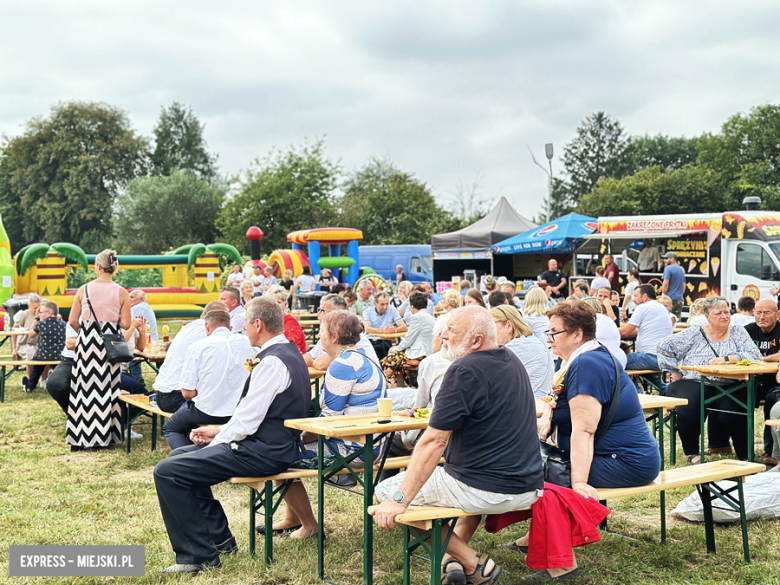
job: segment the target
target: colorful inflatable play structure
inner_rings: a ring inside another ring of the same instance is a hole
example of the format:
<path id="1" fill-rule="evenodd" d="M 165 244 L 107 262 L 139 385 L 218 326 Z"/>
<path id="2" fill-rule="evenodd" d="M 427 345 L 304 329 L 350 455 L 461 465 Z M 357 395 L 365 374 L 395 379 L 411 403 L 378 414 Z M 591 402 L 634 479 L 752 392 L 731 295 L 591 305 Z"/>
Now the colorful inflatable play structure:
<path id="1" fill-rule="evenodd" d="M 346 282 L 351 286 L 359 277 L 359 260 L 358 245 L 363 236 L 360 230 L 349 228 L 318 228 L 292 232 L 287 235 L 287 241 L 292 244 L 292 250 L 276 250 L 269 256 L 268 265 L 273 268 L 275 276 L 281 277 L 286 270 L 292 270 L 295 277 L 301 275 L 304 266 L 309 266 L 314 277 L 321 275 L 321 268 L 330 269 L 339 282 Z M 322 256 L 322 245 L 327 245 L 328 256 Z M 341 245 L 346 245 L 346 256 L 341 255 Z M 347 274 L 340 274 L 343 269 Z"/>
<path id="2" fill-rule="evenodd" d="M 233 262 L 242 262 L 238 249 L 226 244 L 192 244 L 163 255 L 118 255 L 120 270 L 162 268 L 162 287 L 141 287 L 158 318 L 199 318 L 204 305 L 219 298 L 221 287 L 219 256 L 223 256 Z M 58 304 L 62 315 L 69 313 L 76 290 L 67 288 L 67 272 L 70 267 L 79 266 L 85 269 L 94 268 L 95 255 L 87 255 L 76 245 L 65 243 L 49 244 L 38 243 L 24 247 L 14 258 L 15 262 L 16 296 L 23 296 L 35 292 Z M 4 301 L 11 296 L 3 289 Z M 0 276 L 5 274 L 4 267 L 0 265 Z M 0 244 L 0 264 L 2 260 L 3 248 Z"/>

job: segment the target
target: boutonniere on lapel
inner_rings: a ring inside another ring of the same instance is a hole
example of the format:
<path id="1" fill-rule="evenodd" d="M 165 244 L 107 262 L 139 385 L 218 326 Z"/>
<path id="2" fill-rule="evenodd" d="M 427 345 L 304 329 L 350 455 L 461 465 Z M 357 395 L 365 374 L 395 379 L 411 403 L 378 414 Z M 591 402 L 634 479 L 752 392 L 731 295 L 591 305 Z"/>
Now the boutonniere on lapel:
<path id="1" fill-rule="evenodd" d="M 254 368 L 260 361 L 260 360 L 256 358 L 251 358 L 253 359 L 247 359 L 245 362 L 245 366 L 250 374 Z"/>
<path id="2" fill-rule="evenodd" d="M 541 400 L 550 404 L 552 409 L 554 409 L 564 386 L 565 368 L 550 384 L 551 388 Z"/>

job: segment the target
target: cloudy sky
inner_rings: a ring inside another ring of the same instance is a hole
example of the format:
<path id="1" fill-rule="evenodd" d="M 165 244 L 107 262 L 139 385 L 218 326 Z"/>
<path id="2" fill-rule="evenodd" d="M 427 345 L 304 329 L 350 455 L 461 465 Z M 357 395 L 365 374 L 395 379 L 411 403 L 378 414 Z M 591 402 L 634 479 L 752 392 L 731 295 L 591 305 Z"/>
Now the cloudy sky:
<path id="1" fill-rule="evenodd" d="M 480 175 L 482 196 L 494 200 L 502 194 L 528 218 L 540 210 L 547 177 L 532 163 L 527 146 L 544 162 L 544 143 L 555 144 L 554 173 L 563 170 L 558 156 L 584 116 L 602 109 L 617 117 L 631 134 L 695 135 L 717 131 L 728 117 L 760 104 L 780 101 L 780 5 L 776 1 L 754 2 L 596 1 L 401 1 L 164 1 L 3 0 L 0 4 L 0 134 L 15 136 L 31 116 L 46 115 L 55 102 L 73 100 L 101 101 L 124 108 L 138 132 L 149 135 L 162 106 L 178 100 L 190 105 L 206 126 L 206 138 L 224 173 L 239 173 L 270 151 L 325 136 L 327 152 L 349 171 L 359 167 L 371 156 L 383 154 L 430 185 L 446 207 L 459 185 L 469 185 Z"/>

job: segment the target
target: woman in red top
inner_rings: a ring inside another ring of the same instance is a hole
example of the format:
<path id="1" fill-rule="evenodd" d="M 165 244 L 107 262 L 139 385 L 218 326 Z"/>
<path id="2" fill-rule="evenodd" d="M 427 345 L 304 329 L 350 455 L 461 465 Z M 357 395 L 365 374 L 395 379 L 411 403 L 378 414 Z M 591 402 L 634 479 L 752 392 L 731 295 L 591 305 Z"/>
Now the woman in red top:
<path id="1" fill-rule="evenodd" d="M 302 328 L 296 319 L 288 313 L 288 309 L 287 300 L 289 295 L 281 285 L 273 285 L 266 291 L 265 295 L 274 300 L 280 305 L 285 314 L 283 322 L 284 328 L 284 334 L 287 339 L 295 344 L 303 355 L 307 352 L 307 348 L 305 339 L 305 335 Z"/>

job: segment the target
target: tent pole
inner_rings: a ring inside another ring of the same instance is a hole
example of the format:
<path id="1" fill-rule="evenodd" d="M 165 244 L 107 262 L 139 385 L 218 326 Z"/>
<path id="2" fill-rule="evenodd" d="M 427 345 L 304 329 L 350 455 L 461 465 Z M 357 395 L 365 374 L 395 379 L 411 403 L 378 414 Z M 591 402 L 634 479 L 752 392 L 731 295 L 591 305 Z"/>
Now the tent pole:
<path id="1" fill-rule="evenodd" d="M 490 266 L 490 275 L 493 276 L 494 276 L 494 255 L 491 251 Z"/>

